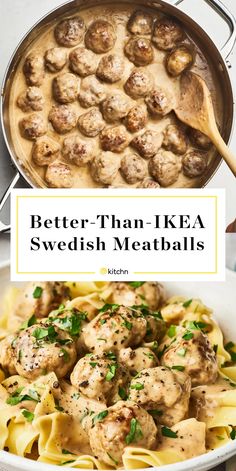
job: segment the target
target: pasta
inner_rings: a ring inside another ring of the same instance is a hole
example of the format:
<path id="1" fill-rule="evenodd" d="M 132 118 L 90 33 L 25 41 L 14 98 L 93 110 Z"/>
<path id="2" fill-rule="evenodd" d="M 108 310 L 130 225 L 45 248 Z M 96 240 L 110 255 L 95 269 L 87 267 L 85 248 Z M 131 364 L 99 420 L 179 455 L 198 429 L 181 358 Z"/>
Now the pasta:
<path id="1" fill-rule="evenodd" d="M 157 467 L 185 460 L 212 451 L 236 438 L 236 347 L 232 341 L 226 343 L 220 327 L 214 319 L 212 311 L 199 300 L 176 296 L 166 300 L 163 287 L 157 283 L 140 282 L 126 283 L 70 283 L 46 282 L 42 283 L 31 283 L 22 289 L 10 288 L 5 295 L 0 327 L 0 449 L 45 463 L 83 469 L 137 469 L 145 467 Z"/>

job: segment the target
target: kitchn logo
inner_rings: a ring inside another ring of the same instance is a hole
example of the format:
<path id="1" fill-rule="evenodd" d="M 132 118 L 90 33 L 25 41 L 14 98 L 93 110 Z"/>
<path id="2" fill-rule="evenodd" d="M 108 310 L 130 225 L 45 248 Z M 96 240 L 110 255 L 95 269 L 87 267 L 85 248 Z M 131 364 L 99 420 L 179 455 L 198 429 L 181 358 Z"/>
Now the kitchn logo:
<path id="1" fill-rule="evenodd" d="M 120 269 L 113 268 L 109 268 L 104 267 L 100 268 L 100 274 L 103 275 L 128 275 L 129 273 L 129 271 L 128 270 L 119 268 Z"/>

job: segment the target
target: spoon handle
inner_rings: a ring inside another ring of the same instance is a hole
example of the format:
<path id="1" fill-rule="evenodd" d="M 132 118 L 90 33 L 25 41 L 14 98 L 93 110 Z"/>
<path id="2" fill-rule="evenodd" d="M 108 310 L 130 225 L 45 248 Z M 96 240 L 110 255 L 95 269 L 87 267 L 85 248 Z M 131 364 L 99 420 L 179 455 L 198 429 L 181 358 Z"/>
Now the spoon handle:
<path id="1" fill-rule="evenodd" d="M 223 158 L 234 175 L 236 178 L 236 157 L 230 150 L 222 138 L 217 128 L 217 126 L 215 130 L 214 128 L 214 132 L 211 132 L 209 136 L 218 151 Z"/>

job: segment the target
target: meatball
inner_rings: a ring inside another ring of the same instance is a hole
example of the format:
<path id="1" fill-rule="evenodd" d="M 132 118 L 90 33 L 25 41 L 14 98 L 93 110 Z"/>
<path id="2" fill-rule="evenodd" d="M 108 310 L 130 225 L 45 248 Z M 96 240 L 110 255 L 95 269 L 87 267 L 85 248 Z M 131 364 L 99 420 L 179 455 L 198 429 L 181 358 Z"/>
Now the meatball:
<path id="1" fill-rule="evenodd" d="M 100 112 L 97 108 L 92 108 L 92 109 L 85 113 L 81 115 L 80 116 L 78 120 L 78 125 L 81 132 L 85 135 L 91 137 L 95 137 L 104 128 L 105 124 L 101 113 Z"/>
<path id="2" fill-rule="evenodd" d="M 60 147 L 59 143 L 52 139 L 47 136 L 44 136 L 43 138 L 37 139 L 33 146 L 32 151 L 32 158 L 35 164 L 39 166 L 44 166 L 48 165 L 54 161 L 58 156 L 60 148 Z"/>
<path id="3" fill-rule="evenodd" d="M 49 117 L 48 118 L 56 132 L 60 133 L 58 134 L 63 134 L 68 132 L 72 130 L 76 125 L 77 121 L 77 117 L 76 113 L 74 109 L 71 105 L 54 105 L 51 109 L 49 113 Z"/>
<path id="4" fill-rule="evenodd" d="M 145 162 L 141 157 L 136 154 L 129 154 L 125 156 L 124 156 L 121 161 L 121 171 L 122 175 L 126 181 L 127 183 L 132 184 L 136 183 L 141 180 L 146 176 L 147 172 L 147 167 Z"/>
<path id="5" fill-rule="evenodd" d="M 96 53 L 103 53 L 107 52 L 112 49 L 116 41 L 116 33 L 113 24 L 106 20 L 101 18 L 94 21 L 89 27 L 86 33 L 85 38 L 85 44 L 88 49 L 90 49 Z"/>
<path id="6" fill-rule="evenodd" d="M 185 154 L 187 150 L 188 145 L 187 144 L 187 140 L 185 134 L 181 128 L 177 125 L 170 125 L 165 129 L 163 142 L 162 144 L 165 149 L 171 151 L 176 154 L 181 155 Z"/>
<path id="7" fill-rule="evenodd" d="M 108 122 L 112 123 L 118 121 L 126 116 L 131 106 L 129 98 L 124 94 L 119 92 L 115 92 L 115 93 L 108 95 L 101 105 L 101 108 L 104 119 Z"/>
<path id="8" fill-rule="evenodd" d="M 110 351 L 117 352 L 123 347 L 134 347 L 139 345 L 145 336 L 146 332 L 147 323 L 144 317 L 135 316 L 133 311 L 127 307 L 122 306 L 114 307 L 108 305 L 107 311 L 101 312 L 85 327 L 84 332 L 85 343 L 88 349 L 97 353 L 110 352 Z"/>
<path id="9" fill-rule="evenodd" d="M 155 44 L 157 48 L 163 50 L 168 51 L 172 49 L 180 42 L 184 39 L 185 35 L 184 31 L 180 25 L 176 21 L 171 18 L 166 17 L 158 21 L 154 24 L 152 39 L 153 43 Z"/>
<path id="10" fill-rule="evenodd" d="M 147 123 L 148 118 L 147 115 L 147 110 L 145 105 L 141 104 L 137 105 L 131 109 L 126 117 L 125 122 L 125 124 L 128 130 L 129 131 L 133 133 L 138 131 L 144 128 Z"/>
<path id="11" fill-rule="evenodd" d="M 34 111 L 42 111 L 43 109 L 44 103 L 45 103 L 43 95 L 39 87 L 31 86 L 33 87 L 29 87 L 18 96 L 17 103 L 18 107 L 22 109 L 21 110 L 25 112 Z"/>
<path id="12" fill-rule="evenodd" d="M 132 147 L 133 147 L 138 151 L 140 155 L 146 159 L 148 159 L 152 157 L 157 153 L 160 148 L 162 144 L 163 139 L 163 135 L 161 133 L 151 130 L 146 130 L 143 134 L 136 136 L 131 142 Z"/>
<path id="13" fill-rule="evenodd" d="M 184 157 L 182 162 L 183 164 L 183 174 L 190 178 L 194 178 L 200 176 L 206 171 L 208 163 L 208 157 L 206 153 L 192 150 L 194 151 L 192 151 L 188 152 Z"/>
<path id="14" fill-rule="evenodd" d="M 207 452 L 206 447 L 206 424 L 197 420 L 194 418 L 190 418 L 180 422 L 172 427 L 171 431 L 176 433 L 176 437 L 174 440 L 170 437 L 163 437 L 161 446 L 158 449 L 160 452 L 168 450 L 173 451 L 178 454 L 178 456 L 185 460 L 198 456 L 205 454 Z"/>
<path id="15" fill-rule="evenodd" d="M 100 141 L 102 149 L 106 151 L 109 151 L 117 153 L 123 152 L 125 148 L 129 145 L 129 136 L 124 126 L 122 125 L 112 126 L 114 127 L 105 128 L 100 134 Z"/>
<path id="16" fill-rule="evenodd" d="M 26 319 L 30 318 L 34 314 L 38 318 L 43 318 L 48 316 L 50 312 L 69 299 L 69 292 L 67 288 L 64 283 L 60 282 L 31 282 L 26 285 L 24 290 L 20 292 L 19 296 L 17 297 L 15 307 L 15 315 L 21 318 Z"/>
<path id="17" fill-rule="evenodd" d="M 15 338 L 14 335 L 10 335 L 0 341 L 0 365 L 5 372 L 9 373 L 9 375 L 13 375 L 17 374 L 17 372 L 15 366 L 15 358 L 14 351 L 13 347 Z"/>
<path id="18" fill-rule="evenodd" d="M 96 72 L 97 76 L 102 80 L 109 83 L 114 83 L 120 80 L 122 77 L 124 70 L 124 63 L 123 58 L 119 56 L 114 54 L 108 54 L 110 55 L 103 56 L 100 61 Z"/>
<path id="19" fill-rule="evenodd" d="M 104 411 L 104 418 L 99 420 L 94 417 L 93 425 L 89 432 L 90 445 L 93 453 L 99 460 L 108 465 L 114 467 L 114 461 L 119 468 L 123 465 L 122 460 L 122 456 L 127 445 L 136 446 L 148 449 L 156 449 L 158 433 L 157 428 L 152 417 L 143 409 L 138 405 L 130 401 L 119 401 L 113 406 Z"/>
<path id="20" fill-rule="evenodd" d="M 78 45 L 82 41 L 85 31 L 85 27 L 84 20 L 79 16 L 74 16 L 76 17 L 65 19 L 58 23 L 54 31 L 55 38 L 58 44 L 65 47 L 72 47 Z"/>
<path id="21" fill-rule="evenodd" d="M 150 178 L 145 178 L 145 179 L 141 181 L 137 187 L 138 188 L 153 189 L 160 188 L 160 185 L 156 182 Z"/>
<path id="22" fill-rule="evenodd" d="M 191 68 L 194 62 L 194 57 L 193 52 L 190 48 L 185 45 L 180 45 L 182 46 L 179 46 L 174 50 L 170 52 L 166 59 L 166 68 L 169 74 L 174 77 L 177 77 L 187 69 Z"/>
<path id="23" fill-rule="evenodd" d="M 79 101 L 80 103 L 84 108 L 88 108 L 92 106 L 97 105 L 103 101 L 106 97 L 106 94 L 104 86 L 95 76 L 91 76 L 84 78 L 81 83 L 80 93 L 79 96 Z"/>
<path id="24" fill-rule="evenodd" d="M 193 386 L 202 385 L 215 382 L 218 375 L 218 368 L 216 355 L 208 339 L 207 335 L 200 330 L 190 330 L 182 331 L 182 328 L 181 331 L 174 340 L 175 340 L 165 351 L 161 359 L 162 364 L 168 367 L 172 367 L 178 365 L 191 377 Z M 180 349 L 185 355 L 179 355 Z"/>
<path id="25" fill-rule="evenodd" d="M 70 167 L 62 162 L 56 161 L 51 164 L 48 167 L 45 175 L 45 179 L 49 186 L 49 187 L 54 188 L 71 188 L 73 185 L 73 180 L 72 173 Z"/>
<path id="26" fill-rule="evenodd" d="M 149 171 L 152 177 L 163 187 L 167 187 L 175 183 L 178 179 L 182 166 L 180 159 L 172 153 L 164 150 L 160 150 L 155 156 L 154 158 L 150 160 L 149 165 Z"/>
<path id="27" fill-rule="evenodd" d="M 76 350 L 76 344 L 67 332 L 49 324 L 51 323 L 41 323 L 29 327 L 19 333 L 14 342 L 14 353 L 16 358 L 15 365 L 18 374 L 30 380 L 34 380 L 40 376 L 50 372 L 54 372 L 58 378 L 62 378 L 70 371 L 76 360 L 77 353 Z M 63 341 L 68 340 L 68 342 Z"/>
<path id="28" fill-rule="evenodd" d="M 130 38 L 128 42 L 126 43 L 124 51 L 129 60 L 135 64 L 137 66 L 144 66 L 149 64 L 153 62 L 154 57 L 154 53 L 152 45 L 150 40 L 146 38 L 138 37 L 134 37 L 136 38 Z"/>
<path id="29" fill-rule="evenodd" d="M 68 73 L 64 73 L 54 78 L 53 83 L 53 95 L 56 101 L 63 104 L 71 103 L 77 99 L 79 91 L 79 80 L 74 74 Z"/>
<path id="30" fill-rule="evenodd" d="M 127 27 L 130 32 L 136 35 L 147 35 L 151 34 L 153 25 L 153 17 L 147 12 L 140 10 L 136 10 L 131 16 L 128 22 L 128 23 Z"/>
<path id="31" fill-rule="evenodd" d="M 166 298 L 165 293 L 164 287 L 160 283 L 152 282 L 142 282 L 138 283 L 138 286 L 133 285 L 133 283 L 118 282 L 113 284 L 113 290 L 111 299 L 113 303 L 131 307 L 134 305 L 139 305 L 144 303 L 148 305 L 149 309 L 156 311 L 162 305 Z"/>
<path id="32" fill-rule="evenodd" d="M 119 362 L 123 365 L 130 371 L 131 375 L 136 375 L 140 371 L 144 369 L 156 367 L 158 365 L 158 361 L 156 356 L 150 348 L 144 347 L 140 347 L 134 350 L 130 348 L 122 348 L 119 353 Z"/>
<path id="33" fill-rule="evenodd" d="M 161 424 L 168 426 L 171 426 L 186 418 L 188 412 L 191 387 L 191 380 L 189 376 L 183 372 L 163 367 L 157 367 L 140 371 L 138 377 L 133 378 L 130 383 L 129 398 L 148 411 L 154 411 L 158 410 L 162 413 L 156 417 Z"/>
<path id="34" fill-rule="evenodd" d="M 110 152 L 104 152 L 94 157 L 94 158 L 91 164 L 91 175 L 94 180 L 95 181 L 100 184 L 106 185 L 110 185 L 116 177 L 120 166 L 120 162 L 118 158 L 114 154 Z"/>
<path id="35" fill-rule="evenodd" d="M 205 134 L 198 130 L 191 128 L 189 134 L 190 139 L 193 144 L 203 150 L 208 150 L 211 148 L 212 144 L 211 140 Z"/>
<path id="36" fill-rule="evenodd" d="M 78 47 L 72 51 L 69 56 L 69 61 L 70 69 L 75 73 L 81 76 L 81 77 L 85 77 L 95 73 L 97 66 L 97 60 L 96 56 L 92 51 L 88 50 L 84 47 Z"/>
<path id="37" fill-rule="evenodd" d="M 62 153 L 65 158 L 71 163 L 73 163 L 79 167 L 84 166 L 92 159 L 94 154 L 93 143 L 90 141 L 86 141 L 82 140 L 79 136 L 74 135 L 64 139 Z"/>
<path id="38" fill-rule="evenodd" d="M 22 119 L 19 123 L 20 130 L 23 137 L 30 140 L 34 140 L 43 135 L 46 134 L 47 130 L 47 126 L 46 122 L 43 117 L 39 114 L 35 113 L 33 113 Z"/>
<path id="39" fill-rule="evenodd" d="M 129 95 L 134 99 L 144 97 L 151 91 L 153 84 L 153 80 L 149 72 L 144 69 L 134 69 L 124 85 L 125 92 Z"/>
<path id="40" fill-rule="evenodd" d="M 44 56 L 45 64 L 46 68 L 51 72 L 57 72 L 63 69 L 66 64 L 67 60 L 67 54 L 66 52 L 63 48 L 55 47 L 54 48 L 48 49 L 45 54 Z"/>
<path id="41" fill-rule="evenodd" d="M 107 355 L 106 354 L 100 355 L 89 355 L 81 358 L 75 366 L 70 378 L 72 384 L 81 394 L 89 399 L 100 401 L 108 405 L 111 405 L 120 399 L 119 392 L 119 388 L 126 388 L 126 384 L 128 380 L 128 371 L 117 363 L 115 355 L 111 353 Z"/>
<path id="42" fill-rule="evenodd" d="M 23 72 L 26 78 L 26 81 L 28 85 L 33 86 L 41 86 L 43 82 L 45 76 L 44 61 L 39 51 L 34 51 L 29 54 L 26 59 L 23 66 Z"/>
<path id="43" fill-rule="evenodd" d="M 165 116 L 172 111 L 173 107 L 173 102 L 172 98 L 168 92 L 160 87 L 156 87 L 156 88 L 152 90 L 150 94 L 146 97 L 145 101 L 147 105 L 148 111 L 155 117 L 163 117 Z"/>

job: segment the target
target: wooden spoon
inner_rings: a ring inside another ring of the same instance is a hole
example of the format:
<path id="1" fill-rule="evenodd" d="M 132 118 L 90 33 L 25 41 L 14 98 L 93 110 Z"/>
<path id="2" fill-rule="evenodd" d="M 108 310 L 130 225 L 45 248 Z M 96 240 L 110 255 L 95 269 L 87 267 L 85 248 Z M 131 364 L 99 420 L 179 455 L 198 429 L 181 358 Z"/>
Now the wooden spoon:
<path id="1" fill-rule="evenodd" d="M 197 74 L 191 72 L 187 72 L 182 75 L 180 82 L 180 100 L 175 110 L 175 112 L 178 118 L 187 125 L 200 131 L 207 135 L 215 146 L 235 176 L 236 176 L 236 159 L 229 149 L 220 135 L 216 122 L 211 95 L 205 81 Z"/>

